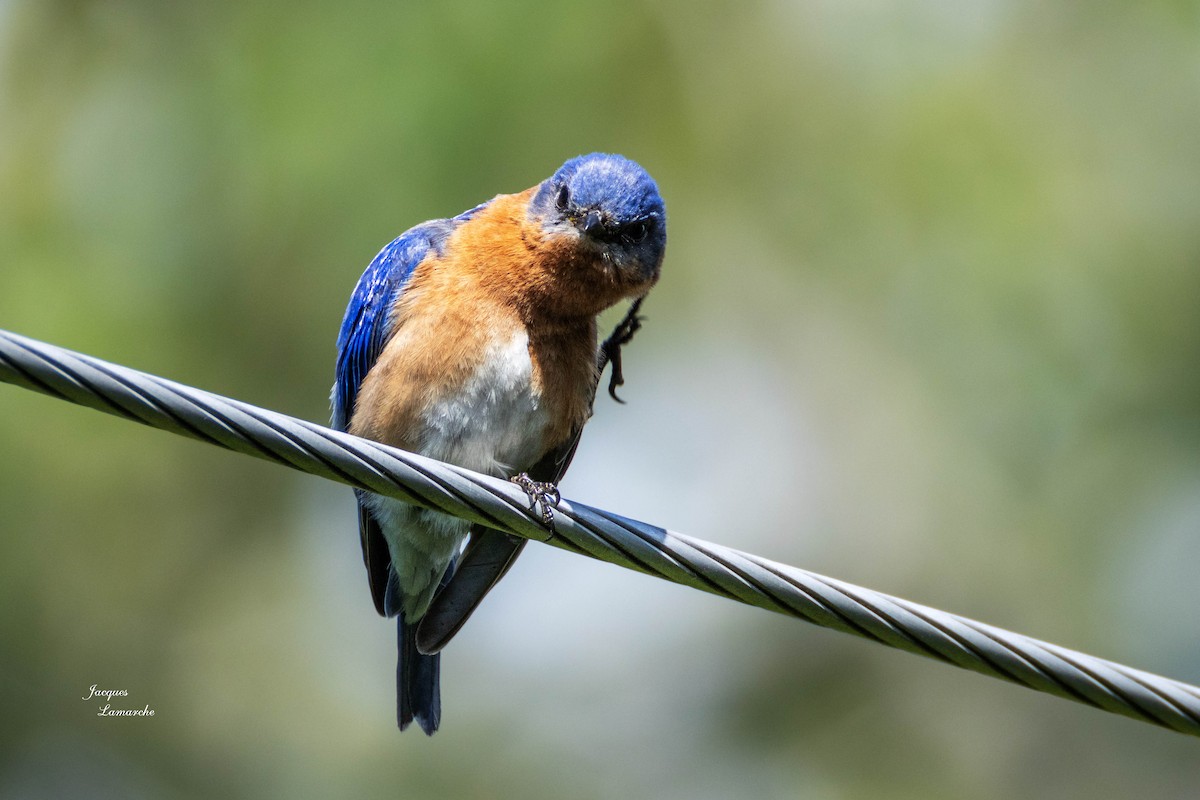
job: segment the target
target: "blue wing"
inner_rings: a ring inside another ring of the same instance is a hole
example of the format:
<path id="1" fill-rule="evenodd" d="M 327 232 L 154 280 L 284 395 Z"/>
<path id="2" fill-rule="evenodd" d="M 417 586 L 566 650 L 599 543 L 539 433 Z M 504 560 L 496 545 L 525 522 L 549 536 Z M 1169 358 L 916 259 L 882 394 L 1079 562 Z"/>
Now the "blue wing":
<path id="1" fill-rule="evenodd" d="M 418 265 L 432 252 L 440 255 L 448 237 L 458 225 L 469 219 L 488 204 L 484 203 L 451 219 L 432 220 L 412 228 L 387 245 L 372 261 L 359 280 L 346 311 L 337 340 L 336 378 L 332 395 L 332 426 L 339 430 L 347 430 L 361 383 L 381 353 L 391 334 L 391 310 Z"/>
<path id="2" fill-rule="evenodd" d="M 359 280 L 345 313 L 337 340 L 337 358 L 332 400 L 332 426 L 339 430 L 347 431 L 358 392 L 364 378 L 380 355 L 391 334 L 391 309 L 416 268 L 434 247 L 435 226 L 446 221 L 437 221 L 424 224 L 411 229 L 387 245 L 372 261 Z"/>
<path id="3" fill-rule="evenodd" d="M 483 204 L 451 219 L 432 220 L 412 228 L 390 243 L 374 258 L 359 280 L 347 308 L 337 339 L 337 357 L 332 398 L 332 427 L 344 431 L 348 429 L 362 382 L 379 357 L 392 334 L 392 309 L 418 266 L 432 254 L 440 255 L 447 239 L 456 227 L 470 218 L 487 204 Z M 359 519 L 364 559 L 375 604 L 380 613 L 391 616 L 396 610 L 386 596 L 391 573 L 390 556 L 381 532 L 362 501 L 360 491 L 359 496 Z"/>

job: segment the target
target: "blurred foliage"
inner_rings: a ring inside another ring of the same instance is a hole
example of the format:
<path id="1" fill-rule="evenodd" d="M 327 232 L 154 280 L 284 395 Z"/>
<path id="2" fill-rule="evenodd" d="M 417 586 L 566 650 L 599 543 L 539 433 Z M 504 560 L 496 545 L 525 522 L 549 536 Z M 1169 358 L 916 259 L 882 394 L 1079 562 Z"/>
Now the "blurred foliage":
<path id="1" fill-rule="evenodd" d="M 565 488 L 569 496 L 1197 683 L 1200 676 L 1195 567 L 1200 560 L 1200 20 L 1196 3 L 706 3 L 171 3 L 0 1 L 0 326 L 310 419 L 326 420 L 335 331 L 354 280 L 379 247 L 411 225 L 538 182 L 570 155 L 604 149 L 636 158 L 658 178 L 670 211 L 670 250 L 646 329 L 627 356 L 627 407 L 600 406 Z M 536 547 L 446 654 L 444 729 L 431 741 L 392 728 L 392 633 L 368 602 L 348 491 L 14 389 L 0 387 L 0 676 L 0 797 L 404 796 L 409 797 L 1193 797 L 1200 773 L 1194 741 Z M 154 719 L 103 720 L 82 697 L 91 684 L 130 691 L 128 707 L 153 706 Z"/>

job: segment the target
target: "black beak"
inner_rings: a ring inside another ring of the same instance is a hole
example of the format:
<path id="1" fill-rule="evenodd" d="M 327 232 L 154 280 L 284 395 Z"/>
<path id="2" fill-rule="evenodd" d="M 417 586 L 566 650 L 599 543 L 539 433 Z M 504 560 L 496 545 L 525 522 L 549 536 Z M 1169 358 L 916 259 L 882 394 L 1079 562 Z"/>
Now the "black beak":
<path id="1" fill-rule="evenodd" d="M 597 210 L 589 210 L 579 224 L 579 228 L 584 234 L 595 238 L 602 235 L 605 226 L 601 215 Z"/>

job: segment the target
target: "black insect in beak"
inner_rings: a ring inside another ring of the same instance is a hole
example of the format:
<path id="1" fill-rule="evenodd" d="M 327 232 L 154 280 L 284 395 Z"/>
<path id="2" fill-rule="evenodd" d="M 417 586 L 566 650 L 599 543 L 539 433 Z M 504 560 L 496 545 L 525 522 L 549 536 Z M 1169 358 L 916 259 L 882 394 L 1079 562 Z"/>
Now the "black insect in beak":
<path id="1" fill-rule="evenodd" d="M 577 224 L 582 233 L 593 238 L 603 238 L 606 232 L 607 227 L 600 212 L 596 210 L 588 210 L 582 219 Z"/>

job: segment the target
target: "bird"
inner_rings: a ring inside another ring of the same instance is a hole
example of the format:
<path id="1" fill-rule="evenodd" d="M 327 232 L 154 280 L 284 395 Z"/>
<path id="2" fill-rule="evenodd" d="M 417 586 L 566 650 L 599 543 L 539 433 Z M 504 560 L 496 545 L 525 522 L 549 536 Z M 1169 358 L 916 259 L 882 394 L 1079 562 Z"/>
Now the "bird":
<path id="1" fill-rule="evenodd" d="M 551 527 L 558 483 L 571 460 L 592 409 L 601 371 L 609 360 L 614 365 L 610 393 L 621 383 L 619 349 L 639 327 L 638 305 L 659 279 L 666 245 L 666 211 L 657 184 L 642 166 L 618 154 L 592 153 L 567 160 L 547 179 L 516 194 L 501 194 L 452 218 L 431 220 L 412 227 L 384 247 L 369 264 L 354 289 L 339 330 L 331 403 L 333 428 L 516 483 L 527 491 L 532 506 Z M 524 540 L 435 511 L 356 489 L 360 538 L 372 599 L 380 615 L 397 618 L 397 724 L 402 731 L 415 721 L 428 736 L 441 725 L 440 651 L 519 554 Z M 598 340 L 598 314 L 626 300 L 634 301 L 624 321 L 602 345 Z"/>

